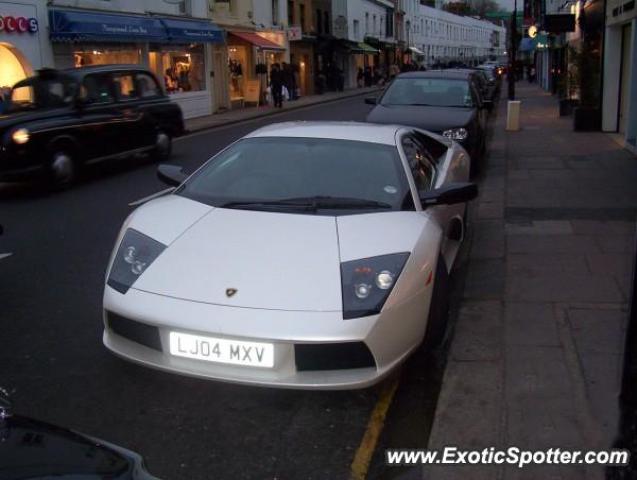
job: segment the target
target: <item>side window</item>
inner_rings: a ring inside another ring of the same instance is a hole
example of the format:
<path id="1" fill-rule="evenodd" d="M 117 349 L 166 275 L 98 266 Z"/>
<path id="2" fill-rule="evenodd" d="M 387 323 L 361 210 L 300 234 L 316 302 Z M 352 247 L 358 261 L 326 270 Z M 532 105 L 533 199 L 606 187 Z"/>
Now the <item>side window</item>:
<path id="1" fill-rule="evenodd" d="M 410 136 L 405 136 L 402 141 L 402 146 L 408 162 L 417 190 L 427 190 L 431 188 L 435 172 L 432 164 L 429 159 L 429 156 L 420 143 Z"/>
<path id="2" fill-rule="evenodd" d="M 140 98 L 149 98 L 161 96 L 162 92 L 159 86 L 153 77 L 146 73 L 139 73 L 136 75 L 137 83 L 137 87 L 139 94 Z"/>
<path id="3" fill-rule="evenodd" d="M 85 77 L 82 83 L 80 91 L 80 97 L 88 104 L 92 105 L 113 103 L 114 99 L 111 80 L 109 76 L 104 74 L 100 75 L 89 75 Z"/>
<path id="4" fill-rule="evenodd" d="M 115 85 L 115 89 L 117 93 L 118 99 L 123 101 L 137 99 L 139 98 L 139 93 L 136 88 L 134 74 L 130 73 L 114 74 L 113 79 Z"/>

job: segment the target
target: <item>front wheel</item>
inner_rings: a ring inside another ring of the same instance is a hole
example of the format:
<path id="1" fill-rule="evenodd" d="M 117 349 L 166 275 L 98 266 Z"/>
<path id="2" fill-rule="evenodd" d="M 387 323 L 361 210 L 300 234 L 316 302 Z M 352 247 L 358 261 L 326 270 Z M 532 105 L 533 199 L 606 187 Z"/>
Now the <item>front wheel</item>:
<path id="1" fill-rule="evenodd" d="M 50 181 L 54 188 L 59 189 L 63 189 L 72 185 L 77 180 L 78 169 L 76 161 L 72 153 L 67 150 L 57 150 L 51 155 L 51 159 L 49 165 L 49 173 Z"/>
<path id="2" fill-rule="evenodd" d="M 157 161 L 162 162 L 168 160 L 172 152 L 172 136 L 167 131 L 163 130 L 159 130 L 156 135 L 155 142 L 155 146 L 153 152 L 153 156 Z"/>

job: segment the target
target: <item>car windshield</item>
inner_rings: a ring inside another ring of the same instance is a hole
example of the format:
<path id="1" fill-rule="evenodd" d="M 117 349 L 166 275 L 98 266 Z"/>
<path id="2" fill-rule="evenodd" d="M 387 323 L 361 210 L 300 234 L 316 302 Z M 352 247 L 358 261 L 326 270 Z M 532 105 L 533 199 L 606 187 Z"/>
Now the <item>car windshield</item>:
<path id="1" fill-rule="evenodd" d="M 46 79 L 35 77 L 17 83 L 11 90 L 10 99 L 10 112 L 25 110 L 31 110 L 57 108 L 69 105 L 73 102 L 74 92 L 75 94 L 74 84 L 65 78 L 50 78 Z"/>
<path id="2" fill-rule="evenodd" d="M 407 105 L 439 106 L 444 107 L 472 107 L 473 103 L 469 89 L 468 82 L 462 79 L 434 78 L 397 78 L 389 87 L 381 99 L 380 104 L 388 106 Z"/>
<path id="3" fill-rule="evenodd" d="M 413 202 L 405 173 L 396 146 L 358 141 L 296 137 L 260 137 L 241 140 L 216 156 L 178 190 L 178 194 L 217 207 L 283 211 L 297 213 L 336 215 L 377 211 L 413 209 Z"/>

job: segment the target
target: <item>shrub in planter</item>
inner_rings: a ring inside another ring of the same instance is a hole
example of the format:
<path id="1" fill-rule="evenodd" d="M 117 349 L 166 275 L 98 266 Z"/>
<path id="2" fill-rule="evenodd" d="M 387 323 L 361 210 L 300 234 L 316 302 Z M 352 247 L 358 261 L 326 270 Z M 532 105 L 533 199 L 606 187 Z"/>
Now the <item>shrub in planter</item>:
<path id="1" fill-rule="evenodd" d="M 592 107 L 580 106 L 574 108 L 573 112 L 574 114 L 574 131 L 597 131 L 601 130 L 601 110 L 597 107 Z"/>
<path id="2" fill-rule="evenodd" d="M 594 31 L 586 32 L 586 14 L 583 10 L 579 20 L 582 36 L 582 40 L 579 49 L 573 49 L 572 58 L 575 69 L 580 101 L 579 106 L 574 109 L 574 131 L 593 131 L 601 129 L 601 114 L 599 94 L 599 84 L 601 76 L 599 47 L 595 48 Z"/>
<path id="3" fill-rule="evenodd" d="M 572 114 L 574 109 L 578 104 L 578 100 L 569 98 L 563 98 L 559 100 L 559 115 L 560 117 L 564 116 L 568 116 Z"/>

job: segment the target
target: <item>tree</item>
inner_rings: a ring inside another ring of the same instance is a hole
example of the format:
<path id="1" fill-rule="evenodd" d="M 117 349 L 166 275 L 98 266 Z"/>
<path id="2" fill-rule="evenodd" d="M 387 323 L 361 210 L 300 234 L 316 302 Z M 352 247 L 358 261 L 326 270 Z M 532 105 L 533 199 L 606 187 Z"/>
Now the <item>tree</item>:
<path id="1" fill-rule="evenodd" d="M 475 16 L 483 18 L 489 13 L 498 12 L 502 11 L 501 6 L 494 0 L 470 0 L 468 1 L 459 0 L 446 3 L 442 6 L 444 10 L 454 14 L 465 16 Z"/>

